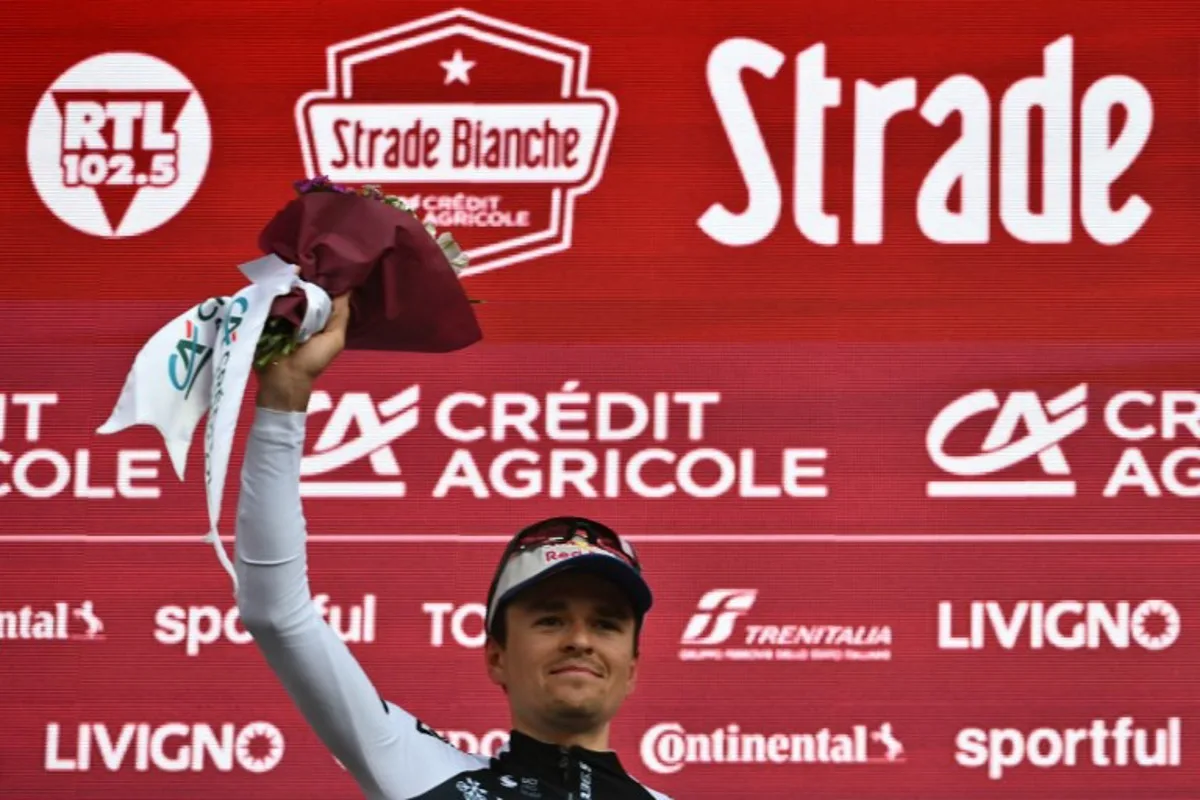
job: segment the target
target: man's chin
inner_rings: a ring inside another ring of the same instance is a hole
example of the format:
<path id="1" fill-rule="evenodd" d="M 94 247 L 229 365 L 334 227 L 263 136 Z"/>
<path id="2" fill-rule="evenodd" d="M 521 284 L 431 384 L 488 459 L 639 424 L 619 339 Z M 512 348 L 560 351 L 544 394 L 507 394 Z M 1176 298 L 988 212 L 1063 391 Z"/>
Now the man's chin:
<path id="1" fill-rule="evenodd" d="M 552 701 L 550 705 L 550 711 L 557 718 L 564 721 L 571 720 L 591 724 L 599 720 L 603 716 L 604 704 L 601 698 L 591 693 L 587 693 L 571 691 L 560 691 L 552 693 Z"/>
<path id="2" fill-rule="evenodd" d="M 553 722 L 554 727 L 561 731 L 576 734 L 584 734 L 593 732 L 607 721 L 607 717 L 591 709 L 556 707 L 551 710 L 550 718 Z"/>

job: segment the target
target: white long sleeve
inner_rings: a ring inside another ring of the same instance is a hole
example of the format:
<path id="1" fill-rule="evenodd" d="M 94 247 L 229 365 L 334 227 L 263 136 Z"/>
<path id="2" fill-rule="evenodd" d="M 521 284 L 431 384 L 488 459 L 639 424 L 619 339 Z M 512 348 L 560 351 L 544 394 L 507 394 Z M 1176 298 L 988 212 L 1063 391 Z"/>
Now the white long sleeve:
<path id="1" fill-rule="evenodd" d="M 237 515 L 235 564 L 239 585 L 238 606 L 242 622 L 304 717 L 330 751 L 354 777 L 367 797 L 395 799 L 415 796 L 460 771 L 479 768 L 479 761 L 434 737 L 412 715 L 383 699 L 348 647 L 325 622 L 314 605 L 307 575 L 306 526 L 299 489 L 300 463 L 304 444 L 306 415 L 256 408 L 245 450 Z"/>

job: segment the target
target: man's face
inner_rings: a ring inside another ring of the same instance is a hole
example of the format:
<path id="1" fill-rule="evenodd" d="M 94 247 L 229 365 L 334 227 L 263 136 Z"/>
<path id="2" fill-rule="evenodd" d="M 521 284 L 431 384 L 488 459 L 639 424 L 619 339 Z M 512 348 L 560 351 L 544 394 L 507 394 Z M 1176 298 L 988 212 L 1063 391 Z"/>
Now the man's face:
<path id="1" fill-rule="evenodd" d="M 636 678 L 635 621 L 627 597 L 614 584 L 594 576 L 566 571 L 523 592 L 506 607 L 507 638 L 503 648 L 489 638 L 487 652 L 489 674 L 494 682 L 505 687 L 515 715 L 536 725 L 574 732 L 586 731 L 609 721 L 634 687 Z"/>

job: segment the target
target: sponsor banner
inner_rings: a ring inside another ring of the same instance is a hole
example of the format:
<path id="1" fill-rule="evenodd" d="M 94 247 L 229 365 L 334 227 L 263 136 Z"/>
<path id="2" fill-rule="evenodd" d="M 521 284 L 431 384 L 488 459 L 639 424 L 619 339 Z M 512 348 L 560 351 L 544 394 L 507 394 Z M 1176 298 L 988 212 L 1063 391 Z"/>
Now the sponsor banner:
<path id="1" fill-rule="evenodd" d="M 643 633 L 639 684 L 615 727 L 615 745 L 631 770 L 674 796 L 719 796 L 747 786 L 780 793 L 802 783 L 819 796 L 894 796 L 1014 798 L 1045 790 L 1065 798 L 1116 798 L 1136 788 L 1166 793 L 1187 787 L 1186 768 L 1200 744 L 1193 723 L 1200 711 L 1193 666 L 1200 661 L 1195 547 L 1179 543 L 1032 544 L 678 543 L 638 542 L 657 601 Z M 195 782 L 281 798 L 319 786 L 327 797 L 355 796 L 341 771 L 304 724 L 241 626 L 226 578 L 204 544 L 126 544 L 100 539 L 92 543 L 0 544 L 8 577 L 0 597 L 0 664 L 13 683 L 0 700 L 7 721 L 0 749 L 29 794 L 95 784 L 98 797 L 157 797 Z M 503 695 L 486 680 L 481 659 L 483 599 L 501 544 L 493 541 L 373 543 L 313 542 L 310 573 L 318 609 L 375 680 L 381 693 L 466 750 L 490 753 L 503 744 L 508 716 Z"/>
<path id="2" fill-rule="evenodd" d="M 306 0 L 281 17 L 268 7 L 247 6 L 231 24 L 251 39 L 200 26 L 172 6 L 123 19 L 118 36 L 102 3 L 78 10 L 78 36 L 65 39 L 53 6 L 16 2 L 22 35 L 0 58 L 21 79 L 0 89 L 7 107 L 19 110 L 0 135 L 7 159 L 0 191 L 10 230 L 6 243 L 12 269 L 0 296 L 91 299 L 103 282 L 105 295 L 184 302 L 227 292 L 263 223 L 287 198 L 292 180 L 321 172 L 400 195 L 440 229 L 450 229 L 471 255 L 470 293 L 493 302 L 481 309 L 489 336 L 498 341 L 772 340 L 802 338 L 896 341 L 1191 338 L 1190 292 L 1197 213 L 1191 186 L 1195 76 L 1195 4 L 1166 0 L 1151 15 L 1087 2 L 1019 2 L 999 20 L 988 8 L 944 0 L 868 19 L 839 2 L 719 5 L 700 17 L 682 0 L 646 4 L 563 2 L 548 10 L 486 0 L 463 9 L 421 2 L 383 9 L 368 0 L 341 3 L 335 20 L 325 4 Z"/>
<path id="3" fill-rule="evenodd" d="M 784 791 L 803 785 L 805 795 L 828 800 L 839 797 L 1011 799 L 1044 795 L 1071 800 L 1169 796 L 1190 790 L 1191 750 L 1200 744 L 1200 737 L 1190 726 L 1197 704 L 1146 703 L 1136 712 L 1126 714 L 1120 701 L 1091 700 L 1077 705 L 1046 704 L 1020 713 L 983 702 L 970 706 L 898 704 L 867 711 L 868 705 L 822 713 L 800 699 L 776 711 L 761 709 L 732 711 L 718 692 L 702 712 L 673 710 L 651 702 L 649 723 L 641 727 L 635 741 L 639 761 L 657 785 L 696 787 L 697 796 L 716 797 L 715 784 L 731 795 L 739 789 Z"/>
<path id="4" fill-rule="evenodd" d="M 174 722 L 158 723 L 139 722 L 116 725 L 103 722 L 84 722 L 74 725 L 52 721 L 47 724 L 45 734 L 44 767 L 47 773 L 120 772 L 127 769 L 142 773 L 153 770 L 168 773 L 232 772 L 235 768 L 257 775 L 271 772 L 281 763 L 285 751 L 284 738 L 278 727 L 268 722 L 258 721 L 242 725 Z M 169 750 L 168 741 L 177 740 Z"/>
<path id="5" fill-rule="evenodd" d="M 996 710 L 989 714 L 990 724 L 965 727 L 955 737 L 955 762 L 958 766 L 983 772 L 991 782 L 1020 780 L 1035 771 L 1061 771 L 1059 776 L 1046 783 L 1065 784 L 1068 771 L 1150 775 L 1145 770 L 1157 769 L 1179 771 L 1183 765 L 1184 719 L 1177 715 L 1161 717 L 1155 713 L 1138 719 L 1124 714 L 1112 719 L 1088 719 L 1086 715 L 1054 714 L 1061 722 L 1052 725 L 1014 724 L 1010 714 Z M 1040 723 L 1050 715 L 1038 715 Z M 1197 741 L 1193 731 L 1187 740 Z"/>
<path id="6" fill-rule="evenodd" d="M 795 345 L 490 346 L 439 357 L 349 352 L 322 380 L 310 403 L 301 490 L 313 531 L 326 534 L 463 532 L 494 535 L 543 516 L 581 512 L 601 517 L 628 533 L 689 534 L 996 535 L 1181 534 L 1189 529 L 1200 486 L 1200 382 L 1194 377 L 1195 347 L 1135 346 Z M 66 308 L 6 307 L 0 331 L 50 326 L 45 345 L 8 355 L 11 376 L 0 387 L 0 493 L 10 537 L 87 527 L 89 534 L 193 534 L 205 529 L 202 448 L 193 446 L 184 482 L 177 480 L 156 431 L 144 426 L 103 437 L 94 433 L 112 405 L 145 328 L 161 322 L 159 310 L 143 305 L 119 305 L 111 340 L 93 345 L 83 380 L 72 362 L 51 355 L 90 335 L 91 323 Z M 232 461 L 240 471 L 241 445 L 253 411 L 253 392 L 247 392 Z M 226 483 L 226 531 L 236 503 L 237 479 Z"/>

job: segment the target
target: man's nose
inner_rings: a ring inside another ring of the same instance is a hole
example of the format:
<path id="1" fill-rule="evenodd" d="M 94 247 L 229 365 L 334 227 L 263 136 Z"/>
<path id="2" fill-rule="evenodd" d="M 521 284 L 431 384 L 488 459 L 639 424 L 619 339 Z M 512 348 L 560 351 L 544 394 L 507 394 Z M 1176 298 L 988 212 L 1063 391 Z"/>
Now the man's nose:
<path id="1" fill-rule="evenodd" d="M 564 631 L 563 645 L 565 649 L 588 650 L 592 649 L 592 635 L 586 621 L 576 619 L 569 621 Z"/>

